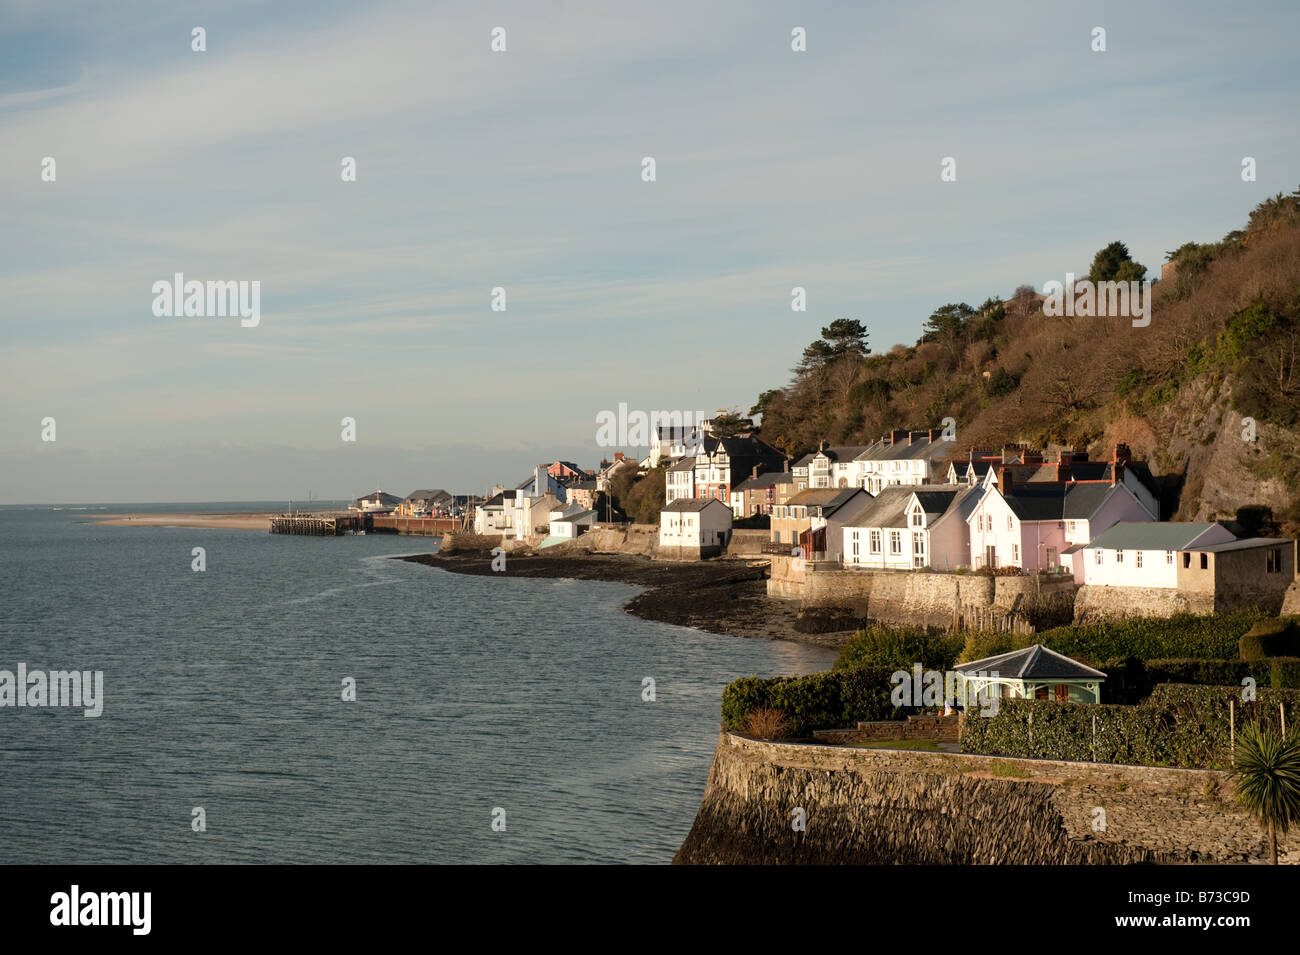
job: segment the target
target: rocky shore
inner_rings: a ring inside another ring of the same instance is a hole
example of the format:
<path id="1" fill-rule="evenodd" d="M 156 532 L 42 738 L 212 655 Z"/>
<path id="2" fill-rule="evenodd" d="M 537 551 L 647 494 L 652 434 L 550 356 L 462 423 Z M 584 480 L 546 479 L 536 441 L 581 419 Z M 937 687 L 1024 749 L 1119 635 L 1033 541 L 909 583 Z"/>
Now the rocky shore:
<path id="1" fill-rule="evenodd" d="M 770 599 L 766 594 L 767 562 L 759 560 L 720 560 L 693 562 L 656 561 L 644 557 L 604 554 L 561 556 L 512 554 L 508 556 L 505 576 L 537 578 L 565 578 L 625 583 L 647 588 L 625 605 L 625 611 L 646 619 L 740 637 L 788 640 L 838 648 L 852 630 L 810 633 L 806 621 L 800 621 L 796 602 Z M 450 555 L 423 555 L 400 558 L 455 573 L 492 576 L 492 556 L 481 552 Z"/>

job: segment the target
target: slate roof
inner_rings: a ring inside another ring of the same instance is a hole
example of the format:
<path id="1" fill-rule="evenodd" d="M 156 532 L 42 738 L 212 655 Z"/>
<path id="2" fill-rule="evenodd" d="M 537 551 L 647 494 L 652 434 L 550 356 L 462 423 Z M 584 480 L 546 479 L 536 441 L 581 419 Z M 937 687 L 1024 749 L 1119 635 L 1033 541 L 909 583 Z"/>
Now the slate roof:
<path id="1" fill-rule="evenodd" d="M 1118 486 L 1112 486 L 1108 482 L 1088 483 L 1040 483 L 1013 485 L 1011 491 L 1002 495 L 1019 521 L 1089 520 L 1114 492 L 1118 492 Z"/>
<path id="2" fill-rule="evenodd" d="M 667 512 L 700 512 L 712 503 L 726 508 L 730 513 L 730 507 L 723 502 L 713 498 L 682 498 L 664 506 L 661 510 Z"/>
<path id="3" fill-rule="evenodd" d="M 411 492 L 405 499 L 405 501 L 435 500 L 452 499 L 452 495 L 442 489 L 429 490 L 427 489 L 420 489 Z"/>
<path id="4" fill-rule="evenodd" d="M 1214 523 L 1170 522 L 1122 522 L 1115 525 L 1091 541 L 1086 547 L 1119 550 L 1182 550 L 1189 546 L 1195 539 L 1216 526 Z"/>
<path id="5" fill-rule="evenodd" d="M 667 471 L 689 471 L 694 470 L 695 464 L 695 456 L 688 456 L 681 459 L 669 467 Z"/>
<path id="6" fill-rule="evenodd" d="M 733 487 L 734 491 L 767 489 L 780 484 L 793 483 L 793 475 L 788 472 L 770 472 L 748 478 Z"/>
<path id="7" fill-rule="evenodd" d="M 837 516 L 837 522 L 846 527 L 901 527 L 905 523 L 906 507 L 914 488 L 902 485 L 891 485 L 881 489 L 874 499 L 866 502 L 859 508 L 842 516 Z"/>
<path id="8" fill-rule="evenodd" d="M 957 673 L 972 674 L 976 671 L 995 673 L 1001 678 L 1029 680 L 1078 680 L 1105 681 L 1106 674 L 1080 663 L 1039 644 L 1030 647 L 955 666 Z"/>

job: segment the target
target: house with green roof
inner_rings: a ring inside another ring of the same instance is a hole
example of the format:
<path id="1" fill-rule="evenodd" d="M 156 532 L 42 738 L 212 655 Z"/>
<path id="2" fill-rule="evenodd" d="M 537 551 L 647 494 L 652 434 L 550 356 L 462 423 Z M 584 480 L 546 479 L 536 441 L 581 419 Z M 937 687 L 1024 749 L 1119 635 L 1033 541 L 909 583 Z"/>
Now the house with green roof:
<path id="1" fill-rule="evenodd" d="M 1079 703 L 1100 703 L 1100 685 L 1107 678 L 1104 673 L 1069 658 L 1040 644 L 954 666 L 959 679 L 958 698 L 972 701 L 978 693 L 983 700 L 993 697 L 1050 700 Z"/>
<path id="2" fill-rule="evenodd" d="M 1214 545 L 1232 543 L 1237 539 L 1225 526 L 1216 523 L 1174 522 L 1119 522 L 1077 550 L 1081 557 L 1084 584 L 1092 587 L 1165 588 L 1174 589 L 1179 586 L 1180 553 Z"/>

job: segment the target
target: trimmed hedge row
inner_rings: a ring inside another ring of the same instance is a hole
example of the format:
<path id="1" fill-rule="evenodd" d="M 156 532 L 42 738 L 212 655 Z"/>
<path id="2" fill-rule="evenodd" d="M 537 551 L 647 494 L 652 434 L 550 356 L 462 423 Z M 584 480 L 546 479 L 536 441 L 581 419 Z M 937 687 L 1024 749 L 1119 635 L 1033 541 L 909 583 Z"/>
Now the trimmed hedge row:
<path id="1" fill-rule="evenodd" d="M 1168 618 L 1138 618 L 1088 625 L 1071 625 L 1050 629 L 1028 637 L 1027 645 L 1037 642 L 1067 656 L 1101 661 L 1134 657 L 1145 660 L 1182 659 L 1230 659 L 1238 657 L 1240 640 L 1263 616 L 1257 612 L 1243 612 L 1238 614 L 1213 616 L 1181 615 Z"/>
<path id="2" fill-rule="evenodd" d="M 1253 610 L 1230 615 L 1205 616 L 1182 615 L 1166 618 L 1137 618 L 1082 625 L 1064 625 L 1033 634 L 970 632 L 965 635 L 965 644 L 959 660 L 968 662 L 1040 643 L 1064 655 L 1097 664 L 1134 657 L 1146 660 L 1169 659 L 1239 659 L 1239 644 L 1245 634 L 1260 623 L 1263 615 Z"/>
<path id="3" fill-rule="evenodd" d="M 893 687 L 889 677 L 899 668 L 858 666 L 811 674 L 806 676 L 769 678 L 747 677 L 738 679 L 725 686 L 722 695 L 722 716 L 725 726 L 732 731 L 740 731 L 750 710 L 760 707 L 779 709 L 786 714 L 790 735 L 800 737 L 810 736 L 814 729 L 849 727 L 860 721 L 903 719 L 907 710 L 893 707 L 890 697 Z"/>
<path id="4" fill-rule="evenodd" d="M 1234 703 L 1237 726 L 1254 721 L 1277 727 L 1279 720 L 1278 704 L 1285 703 L 1289 720 L 1300 719 L 1300 690 L 1258 689 L 1256 702 L 1242 703 L 1240 688 L 1161 684 L 1155 688 L 1149 700 L 1136 706 L 1075 704 L 1035 700 L 1002 700 L 997 714 L 986 718 L 973 708 L 967 710 L 961 726 L 961 750 L 972 754 L 1194 768 L 1227 768 L 1230 764 L 1230 701 Z"/>
<path id="5" fill-rule="evenodd" d="M 964 637 L 960 634 L 948 634 L 928 635 L 920 629 L 873 626 L 856 632 L 844 645 L 834 665 L 834 670 L 857 666 L 875 666 L 910 671 L 917 662 L 926 670 L 949 671 L 963 647 Z"/>
<path id="6" fill-rule="evenodd" d="M 1103 698 L 1108 703 L 1136 704 L 1143 701 L 1158 684 L 1188 684 L 1210 686 L 1240 686 L 1247 677 L 1254 679 L 1257 686 L 1281 689 L 1300 689 L 1300 657 L 1278 657 L 1264 660 L 1178 659 L 1139 660 L 1135 658 L 1108 661 L 1100 667 L 1108 675 L 1103 687 Z"/>
<path id="7" fill-rule="evenodd" d="M 1239 639 L 1239 656 L 1246 660 L 1258 660 L 1269 657 L 1283 657 L 1300 655 L 1300 629 L 1293 618 L 1281 618 L 1273 620 L 1264 620 L 1257 623 Z"/>

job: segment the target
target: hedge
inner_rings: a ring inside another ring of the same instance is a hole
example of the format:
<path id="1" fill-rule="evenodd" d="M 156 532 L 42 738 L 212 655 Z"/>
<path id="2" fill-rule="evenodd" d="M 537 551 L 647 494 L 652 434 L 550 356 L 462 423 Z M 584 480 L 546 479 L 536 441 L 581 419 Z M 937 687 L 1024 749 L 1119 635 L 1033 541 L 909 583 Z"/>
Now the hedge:
<path id="1" fill-rule="evenodd" d="M 1188 684 L 1210 686 L 1241 686 L 1246 677 L 1254 679 L 1257 686 L 1300 690 L 1300 658 L 1276 658 L 1263 660 L 1175 659 L 1140 660 L 1130 659 L 1108 661 L 1099 667 L 1108 676 L 1102 687 L 1103 698 L 1106 703 L 1138 704 L 1147 698 L 1155 686 L 1162 684 Z"/>
<path id="2" fill-rule="evenodd" d="M 970 754 L 1195 768 L 1228 768 L 1230 764 L 1229 702 L 1234 701 L 1237 727 L 1254 720 L 1276 727 L 1279 722 L 1278 703 L 1285 703 L 1289 721 L 1300 719 L 1300 691 L 1260 688 L 1255 702 L 1243 703 L 1240 688 L 1159 684 L 1147 702 L 1135 706 L 1061 703 L 1037 700 L 1002 700 L 996 715 L 985 717 L 973 708 L 967 710 L 961 726 L 961 749 Z"/>
<path id="3" fill-rule="evenodd" d="M 730 731 L 739 731 L 750 711 L 758 707 L 776 708 L 786 713 L 790 735 L 798 737 L 810 736 L 813 730 L 853 726 L 859 721 L 903 719 L 905 710 L 894 707 L 890 698 L 894 685 L 889 678 L 899 668 L 858 666 L 822 672 L 800 677 L 740 678 L 727 685 L 722 692 L 722 720 Z"/>
<path id="4" fill-rule="evenodd" d="M 1261 620 L 1261 613 L 1251 611 L 1227 615 L 1179 615 L 1167 618 L 1136 618 L 1089 625 L 1070 625 L 1049 629 L 1019 640 L 1028 640 L 1027 645 L 1037 642 L 1072 658 L 1083 657 L 1096 662 L 1133 657 L 1145 660 L 1168 659 L 1237 659 L 1239 639 Z"/>
<path id="5" fill-rule="evenodd" d="M 1239 641 L 1261 620 L 1262 614 L 1253 610 L 1229 615 L 1179 615 L 1167 618 L 1135 618 L 1092 624 L 1059 626 L 1034 634 L 967 632 L 959 661 L 968 662 L 1040 643 L 1066 656 L 1087 661 L 1096 667 L 1103 662 L 1135 657 L 1142 660 L 1169 659 L 1239 659 Z M 1286 653 L 1300 655 L 1299 647 Z"/>
<path id="6" fill-rule="evenodd" d="M 834 665 L 835 670 L 856 666 L 877 666 L 910 671 L 917 662 L 926 670 L 950 671 L 963 646 L 963 637 L 959 634 L 928 635 L 923 631 L 916 629 L 873 626 L 858 631 L 844 644 Z"/>
<path id="7" fill-rule="evenodd" d="M 1300 653 L 1300 630 L 1293 619 L 1279 618 L 1279 619 L 1259 621 L 1239 639 L 1239 657 L 1248 660 L 1258 660 L 1270 657 L 1295 656 Z"/>

